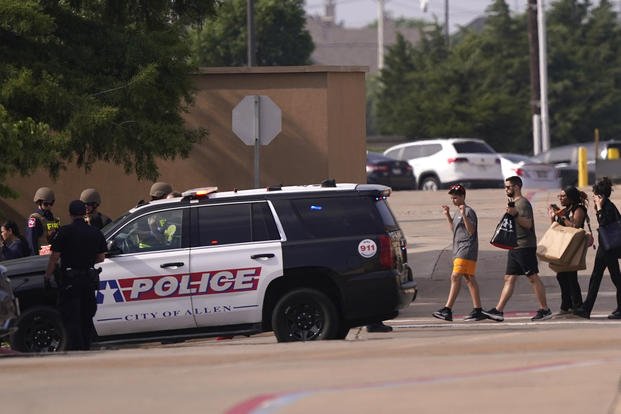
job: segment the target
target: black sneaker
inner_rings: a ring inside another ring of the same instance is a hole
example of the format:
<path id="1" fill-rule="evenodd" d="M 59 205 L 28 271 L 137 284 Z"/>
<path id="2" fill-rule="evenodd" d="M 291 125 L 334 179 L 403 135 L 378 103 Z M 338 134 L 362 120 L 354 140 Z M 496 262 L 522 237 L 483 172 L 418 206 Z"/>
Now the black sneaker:
<path id="1" fill-rule="evenodd" d="M 382 322 L 378 322 L 380 323 L 374 323 L 366 326 L 367 331 L 370 332 L 374 333 L 379 332 L 383 333 L 386 332 L 392 332 L 393 328 L 390 326 L 386 325 Z"/>
<path id="2" fill-rule="evenodd" d="M 463 320 L 466 321 L 479 321 L 487 319 L 487 316 L 483 313 L 481 308 L 476 308 L 472 310 L 470 314 L 466 316 Z"/>
<path id="3" fill-rule="evenodd" d="M 606 318 L 611 319 L 621 319 L 621 311 L 619 310 L 615 310 Z"/>
<path id="4" fill-rule="evenodd" d="M 540 321 L 549 319 L 552 317 L 552 313 L 550 309 L 549 308 L 547 309 L 539 309 L 536 314 L 536 315 L 531 318 L 531 321 Z"/>
<path id="5" fill-rule="evenodd" d="M 579 307 L 573 311 L 573 314 L 582 318 L 586 319 L 590 319 L 590 312 L 589 312 L 585 309 L 583 307 Z"/>
<path id="6" fill-rule="evenodd" d="M 504 315 L 502 311 L 498 311 L 495 307 L 491 309 L 486 311 L 487 310 L 482 310 L 482 313 L 489 318 L 495 321 L 500 322 L 504 321 Z"/>
<path id="7" fill-rule="evenodd" d="M 441 319 L 447 321 L 451 321 L 453 320 L 452 316 L 452 312 L 450 308 L 446 307 L 443 308 L 437 311 L 432 314 L 435 318 Z"/>

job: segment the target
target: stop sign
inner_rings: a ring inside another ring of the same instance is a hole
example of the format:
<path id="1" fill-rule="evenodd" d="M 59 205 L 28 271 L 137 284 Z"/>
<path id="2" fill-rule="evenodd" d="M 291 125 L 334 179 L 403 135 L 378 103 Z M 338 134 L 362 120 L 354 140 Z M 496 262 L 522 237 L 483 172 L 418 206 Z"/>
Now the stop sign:
<path id="1" fill-rule="evenodd" d="M 236 107 L 232 110 L 232 128 L 234 133 L 247 145 L 255 145 L 255 139 L 259 140 L 260 144 L 267 145 L 281 132 L 282 124 L 282 114 L 280 109 L 268 96 L 260 95 L 249 95 L 244 97 Z"/>

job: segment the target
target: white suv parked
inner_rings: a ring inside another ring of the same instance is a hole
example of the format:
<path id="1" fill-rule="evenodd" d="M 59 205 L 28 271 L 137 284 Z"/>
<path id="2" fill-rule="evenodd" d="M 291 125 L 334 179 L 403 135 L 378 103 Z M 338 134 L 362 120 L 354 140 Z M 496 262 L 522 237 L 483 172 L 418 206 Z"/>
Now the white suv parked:
<path id="1" fill-rule="evenodd" d="M 434 191 L 458 183 L 470 187 L 485 187 L 502 188 L 504 181 L 502 174 L 499 156 L 492 147 L 482 140 L 469 138 L 448 138 L 417 141 L 393 146 L 384 151 L 384 155 L 400 160 L 405 160 L 413 167 L 419 189 Z"/>

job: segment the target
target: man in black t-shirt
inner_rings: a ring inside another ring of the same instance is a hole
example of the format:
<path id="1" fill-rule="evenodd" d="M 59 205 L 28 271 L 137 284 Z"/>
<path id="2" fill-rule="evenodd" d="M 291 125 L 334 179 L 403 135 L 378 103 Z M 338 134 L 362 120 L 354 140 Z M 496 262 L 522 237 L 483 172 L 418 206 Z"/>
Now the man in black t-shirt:
<path id="1" fill-rule="evenodd" d="M 87 225 L 83 218 L 86 213 L 86 208 L 83 202 L 79 200 L 73 200 L 69 206 L 69 213 L 72 219 L 72 223 L 61 227 L 52 240 L 51 247 L 51 254 L 45 275 L 46 283 L 49 282 L 60 260 L 58 284 L 58 302 L 62 320 L 66 328 L 68 337 L 67 350 L 89 350 L 94 330 L 93 319 L 97 308 L 95 293 L 98 288 L 98 270 L 94 269 L 95 264 L 101 262 L 105 259 L 106 243 L 102 234 L 97 228 Z"/>

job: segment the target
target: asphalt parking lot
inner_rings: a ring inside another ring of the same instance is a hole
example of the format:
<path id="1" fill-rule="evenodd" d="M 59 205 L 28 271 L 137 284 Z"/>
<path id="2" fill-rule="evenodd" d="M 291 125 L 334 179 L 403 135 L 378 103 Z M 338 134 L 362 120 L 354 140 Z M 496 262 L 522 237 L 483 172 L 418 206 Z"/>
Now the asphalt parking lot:
<path id="1" fill-rule="evenodd" d="M 394 332 L 371 334 L 360 328 L 352 329 L 345 341 L 278 344 L 271 333 L 220 341 L 212 339 L 165 345 L 156 344 L 45 356 L 20 356 L 0 358 L 0 401 L 2 412 L 37 413 L 119 412 L 162 413 L 173 411 L 220 413 L 276 413 L 345 412 L 368 413 L 407 411 L 429 413 L 461 412 L 466 413 L 621 413 L 618 400 L 621 368 L 621 322 L 605 319 L 614 306 L 614 290 L 606 274 L 592 320 L 561 318 L 535 323 L 529 321 L 537 306 L 527 281 L 521 281 L 506 309 L 506 322 L 449 323 L 432 318 L 430 313 L 443 305 L 448 291 L 451 236 L 439 206 L 449 201 L 445 193 L 397 192 L 390 197 L 390 204 L 408 237 L 410 261 L 414 267 L 420 291 L 417 301 L 391 322 Z M 480 255 L 478 274 L 484 307 L 494 306 L 502 285 L 505 253 L 486 243 L 503 211 L 505 201 L 502 190 L 478 190 L 469 192 L 467 200 L 479 215 Z M 556 192 L 529 193 L 535 209 L 537 231 L 540 236 L 548 226 L 544 208 L 555 199 Z M 550 307 L 558 311 L 559 299 L 557 282 L 545 264 L 540 265 Z M 455 306 L 456 318 L 472 309 L 468 293 L 464 289 Z M 579 278 L 584 291 L 588 282 L 588 271 L 582 271 Z M 587 256 L 588 270 L 592 266 L 593 252 Z M 621 205 L 617 194 L 612 200 Z"/>

